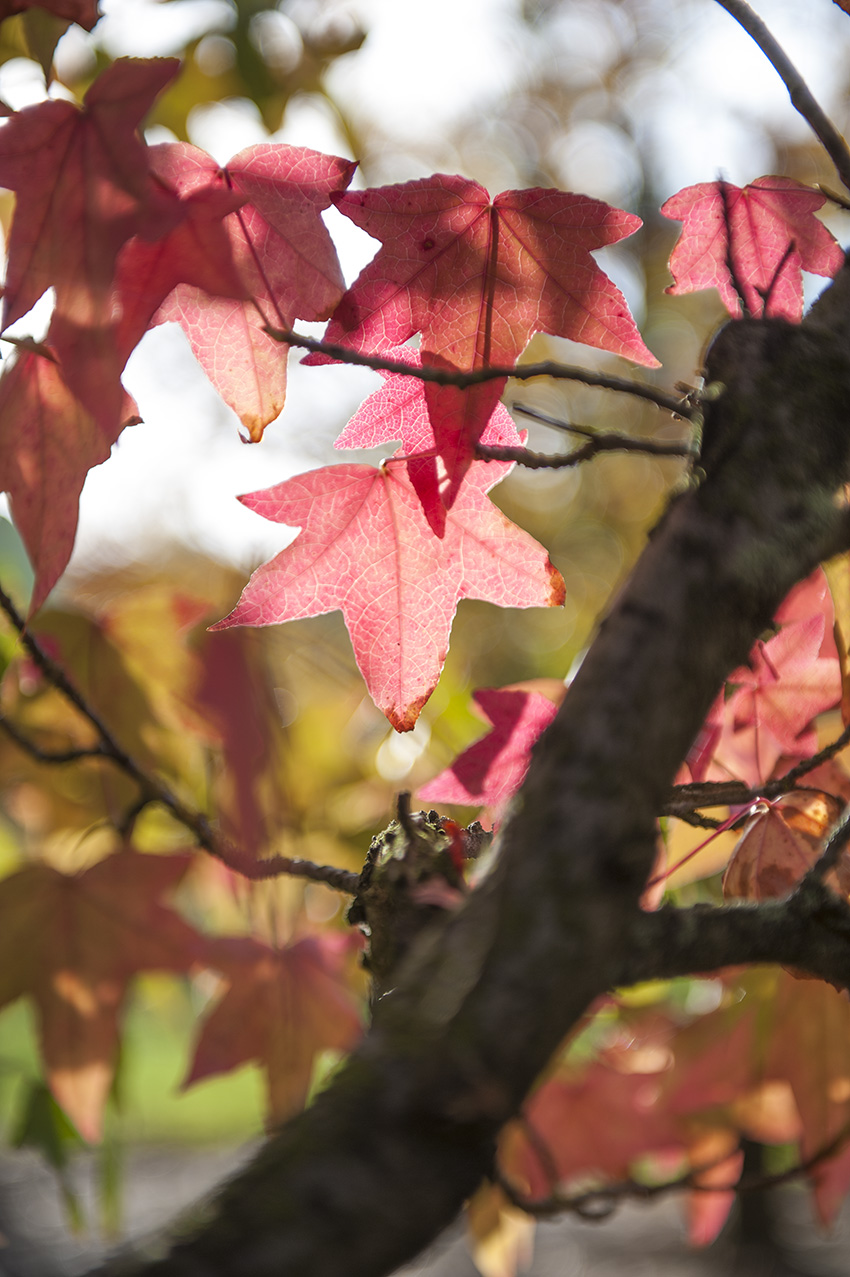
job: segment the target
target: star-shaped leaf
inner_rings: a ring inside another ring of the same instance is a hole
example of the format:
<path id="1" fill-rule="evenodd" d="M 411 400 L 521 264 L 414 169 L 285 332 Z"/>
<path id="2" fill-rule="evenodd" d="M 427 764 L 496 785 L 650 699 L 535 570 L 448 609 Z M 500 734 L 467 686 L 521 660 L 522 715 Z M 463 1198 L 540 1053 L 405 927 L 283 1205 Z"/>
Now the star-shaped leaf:
<path id="1" fill-rule="evenodd" d="M 294 543 L 253 574 L 235 610 L 215 627 L 274 624 L 342 609 L 359 666 L 372 697 L 398 731 L 410 731 L 437 682 L 447 653 L 452 620 L 460 597 L 477 598 L 507 607 L 560 606 L 564 598 L 564 582 L 539 544 L 505 517 L 485 494 L 511 467 L 475 463 L 447 517 L 443 538 L 434 535 L 410 481 L 404 459 L 395 456 L 378 469 L 358 464 L 322 468 L 242 498 L 243 503 L 268 519 L 303 529 Z"/>
<path id="2" fill-rule="evenodd" d="M 0 488 L 9 493 L 11 511 L 36 575 L 30 611 L 37 611 L 66 567 L 73 548 L 77 523 L 79 498 L 88 470 L 106 460 L 124 424 L 138 419 L 133 401 L 124 394 L 122 418 L 111 431 L 105 431 L 68 389 L 57 363 L 43 347 L 21 348 L 13 365 L 0 377 L 0 418 L 4 425 L 0 440 Z"/>
<path id="3" fill-rule="evenodd" d="M 531 748 L 540 734 L 552 721 L 557 711 L 557 703 L 528 686 L 482 689 L 473 696 L 485 720 L 491 724 L 493 730 L 478 740 L 456 758 L 450 767 L 420 789 L 418 796 L 423 802 L 454 803 L 470 806 L 485 806 L 500 811 L 524 780 L 530 762 Z M 566 688 L 560 685 L 561 697 Z"/>
<path id="4" fill-rule="evenodd" d="M 196 152 L 196 162 L 214 180 L 225 183 L 246 202 L 224 222 L 234 258 L 251 300 L 242 301 L 210 296 L 206 288 L 182 283 L 161 306 L 156 321 L 174 320 L 182 326 L 201 365 L 224 400 L 237 412 L 252 441 L 260 440 L 265 426 L 279 415 L 285 400 L 287 347 L 269 337 L 264 325 L 287 327 L 298 317 L 307 320 L 327 319 L 343 293 L 344 283 L 333 244 L 320 216 L 334 194 L 348 185 L 356 166 L 351 162 L 299 147 L 265 143 L 243 150 L 221 170 L 209 156 Z"/>
<path id="5" fill-rule="evenodd" d="M 361 947 L 359 936 L 326 933 L 303 938 L 280 950 L 248 937 L 219 939 L 210 946 L 210 959 L 230 982 L 225 994 L 203 1021 L 193 1059 L 184 1087 L 252 1061 L 261 1063 L 267 1076 L 269 1123 L 276 1124 L 303 1108 L 307 1096 L 315 1057 L 320 1050 L 348 1051 L 362 1034 L 362 1014 L 347 973 L 352 953 Z"/>
<path id="6" fill-rule="evenodd" d="M 178 884 L 191 860 L 189 855 L 158 856 L 123 849 L 78 875 L 66 875 L 45 864 L 33 864 L 5 879 L 0 886 L 0 1007 L 21 996 L 30 996 L 37 1006 L 41 1046 L 52 1093 L 86 1139 L 98 1140 L 102 1110 L 111 1085 L 118 1042 L 119 1022 L 128 981 L 140 970 L 184 971 L 201 956 L 201 937 L 160 900 L 161 895 Z"/>
<path id="7" fill-rule="evenodd" d="M 802 316 L 803 297 L 801 269 L 831 278 L 843 264 L 844 254 L 832 234 L 813 214 L 826 203 L 823 194 L 789 178 L 767 175 L 742 188 L 719 181 L 687 187 L 665 202 L 661 209 L 663 216 L 684 222 L 682 234 L 670 258 L 670 269 L 676 282 L 666 290 L 676 295 L 716 286 L 726 309 L 734 316 L 740 316 L 742 307 L 734 284 L 741 285 L 749 312 L 756 316 L 767 314 L 798 322 Z"/>
<path id="8" fill-rule="evenodd" d="M 435 175 L 429 178 L 335 197 L 336 207 L 384 245 L 341 301 L 326 336 L 358 350 L 384 350 L 421 332 L 426 363 L 433 354 L 460 370 L 514 362 L 534 332 L 544 331 L 618 353 L 650 367 L 658 363 L 643 343 L 622 295 L 594 262 L 590 252 L 636 232 L 641 219 L 586 196 L 539 188 L 504 192 L 492 199 L 481 185 L 458 176 Z"/>
<path id="9" fill-rule="evenodd" d="M 57 309 L 67 320 L 81 326 L 101 323 L 121 246 L 135 233 L 154 239 L 175 225 L 183 215 L 178 201 L 150 177 L 144 145 L 136 131 L 155 98 L 180 69 L 177 59 L 119 59 L 104 70 L 87 91 L 82 109 L 64 100 L 49 100 L 15 113 L 0 131 L 0 184 L 18 192 L 10 236 L 2 325 L 4 329 L 27 312 L 49 287 L 55 287 Z"/>

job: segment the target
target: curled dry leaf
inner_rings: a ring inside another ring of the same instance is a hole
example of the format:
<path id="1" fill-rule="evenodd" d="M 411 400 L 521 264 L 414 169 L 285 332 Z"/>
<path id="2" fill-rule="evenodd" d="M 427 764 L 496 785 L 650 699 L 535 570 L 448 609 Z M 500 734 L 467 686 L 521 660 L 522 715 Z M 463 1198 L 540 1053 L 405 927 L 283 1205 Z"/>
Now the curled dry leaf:
<path id="1" fill-rule="evenodd" d="M 818 792 L 796 791 L 774 805 L 762 805 L 748 822 L 731 858 L 723 879 L 723 897 L 762 900 L 789 894 L 819 856 L 823 838 L 842 810 L 842 804 L 832 795 Z M 831 873 L 826 881 L 838 891 L 843 887 L 842 873 Z M 844 880 L 850 887 L 850 862 L 843 869 Z"/>

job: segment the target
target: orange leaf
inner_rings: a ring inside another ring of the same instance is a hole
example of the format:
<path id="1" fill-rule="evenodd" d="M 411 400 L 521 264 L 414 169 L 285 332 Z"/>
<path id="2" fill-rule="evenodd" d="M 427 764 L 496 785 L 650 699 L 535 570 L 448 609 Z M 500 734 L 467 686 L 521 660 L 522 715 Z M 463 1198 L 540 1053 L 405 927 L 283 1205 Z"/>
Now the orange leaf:
<path id="1" fill-rule="evenodd" d="M 42 1052 L 52 1093 L 86 1140 L 95 1141 L 100 1137 L 101 1115 L 111 1085 L 119 1036 L 119 1022 L 127 985 L 133 974 L 146 969 L 185 971 L 200 955 L 200 936 L 158 898 L 181 880 L 190 862 L 191 855 L 154 856 L 123 849 L 79 875 L 66 875 L 45 864 L 32 865 L 0 882 L 0 1007 L 20 996 L 30 996 L 37 1006 Z"/>
<path id="2" fill-rule="evenodd" d="M 193 1060 L 184 1088 L 207 1077 L 225 1073 L 249 1061 L 260 1061 L 266 1073 L 270 1122 L 277 1123 L 304 1107 L 316 1053 L 325 1049 L 348 1050 L 355 1044 L 362 1030 L 361 1014 L 345 975 L 348 957 L 360 944 L 359 937 L 328 933 L 304 938 L 279 951 L 249 937 L 221 939 L 213 944 L 207 957 L 230 980 L 227 991 L 202 1024 Z"/>

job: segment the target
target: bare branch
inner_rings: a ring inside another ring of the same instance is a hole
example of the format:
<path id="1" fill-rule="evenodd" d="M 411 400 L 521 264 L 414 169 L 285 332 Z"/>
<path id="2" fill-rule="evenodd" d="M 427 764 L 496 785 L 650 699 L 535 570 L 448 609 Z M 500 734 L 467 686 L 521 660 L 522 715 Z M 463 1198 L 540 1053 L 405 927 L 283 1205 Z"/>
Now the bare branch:
<path id="1" fill-rule="evenodd" d="M 139 786 L 139 799 L 125 816 L 122 826 L 130 830 L 141 811 L 150 803 L 158 803 L 166 808 L 176 820 L 192 833 L 201 847 L 247 879 L 260 880 L 286 874 L 321 882 L 337 890 L 351 894 L 356 891 L 359 874 L 335 867 L 319 865 L 305 859 L 276 856 L 258 860 L 235 847 L 214 830 L 207 816 L 184 803 L 159 776 L 149 773 L 121 746 L 104 721 L 54 659 L 48 655 L 28 629 L 25 620 L 0 586 L 0 606 L 15 628 L 23 645 L 48 682 L 60 691 L 94 729 L 99 739 L 97 745 L 91 748 L 53 753 L 42 750 L 6 719 L 0 719 L 0 726 L 33 757 L 48 763 L 65 763 L 91 757 L 106 759 L 119 768 Z"/>
<path id="2" fill-rule="evenodd" d="M 315 353 L 324 354 L 337 361 L 414 378 L 427 383 L 464 388 L 502 378 L 526 380 L 542 377 L 580 382 L 589 386 L 631 395 L 645 400 L 681 418 L 693 419 L 697 411 L 683 399 L 663 390 L 621 377 L 599 373 L 554 361 L 508 366 L 490 366 L 466 372 L 457 369 L 429 366 L 415 367 L 406 362 L 372 354 L 362 354 L 342 345 L 314 339 L 290 329 L 266 326 L 266 331 L 275 340 Z"/>
<path id="3" fill-rule="evenodd" d="M 774 67 L 785 84 L 794 107 L 806 121 L 831 158 L 845 186 L 850 187 L 850 150 L 845 139 L 817 102 L 798 69 L 793 64 L 763 21 L 745 0 L 717 0 L 718 4 L 728 12 L 751 37 Z"/>
<path id="4" fill-rule="evenodd" d="M 812 1155 L 781 1171 L 769 1174 L 743 1175 L 737 1181 L 722 1185 L 703 1182 L 702 1177 L 722 1164 L 725 1158 L 691 1168 L 679 1177 L 656 1183 L 646 1183 L 631 1178 L 573 1194 L 552 1193 L 544 1199 L 532 1200 L 521 1193 L 503 1173 L 497 1173 L 495 1180 L 513 1206 L 536 1218 L 546 1218 L 565 1213 L 574 1213 L 586 1220 L 599 1221 L 608 1218 L 625 1199 L 650 1200 L 663 1195 L 684 1190 L 696 1192 L 743 1192 L 765 1191 L 799 1179 L 839 1153 L 850 1139 L 850 1123 L 846 1123 L 835 1137 Z"/>
<path id="5" fill-rule="evenodd" d="M 22 749 L 36 761 L 60 765 L 88 758 L 103 758 L 107 756 L 101 745 L 97 745 L 91 748 L 74 748 L 56 751 L 46 750 L 27 737 L 18 727 L 3 715 L 0 719 L 0 728 Z"/>
<path id="6" fill-rule="evenodd" d="M 627 452 L 653 456 L 694 458 L 697 454 L 688 445 L 636 439 L 611 432 L 592 436 L 582 446 L 569 453 L 552 455 L 537 453 L 522 447 L 476 445 L 476 456 L 483 460 L 512 461 L 531 469 L 549 468 L 553 469 L 574 467 L 600 453 L 609 452 Z"/>
<path id="7" fill-rule="evenodd" d="M 675 786 L 671 792 L 671 798 L 664 806 L 661 814 L 684 818 L 698 808 L 721 806 L 743 806 L 760 798 L 773 799 L 798 788 L 797 782 L 809 773 L 841 751 L 850 741 L 850 723 L 836 739 L 810 758 L 803 760 L 781 777 L 766 782 L 762 785 L 752 789 L 739 781 L 721 782 L 697 782 Z"/>

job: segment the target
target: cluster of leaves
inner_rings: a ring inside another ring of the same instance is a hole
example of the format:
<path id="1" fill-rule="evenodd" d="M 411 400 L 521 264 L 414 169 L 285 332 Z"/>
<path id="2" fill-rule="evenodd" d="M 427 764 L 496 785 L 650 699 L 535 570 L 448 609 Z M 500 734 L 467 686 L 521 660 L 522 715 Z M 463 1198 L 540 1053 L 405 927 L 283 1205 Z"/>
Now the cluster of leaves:
<path id="1" fill-rule="evenodd" d="M 477 183 L 441 174 L 391 187 L 352 191 L 353 163 L 302 148 L 267 144 L 244 150 L 223 167 L 186 142 L 146 147 L 137 131 L 154 101 L 179 72 L 177 60 L 120 59 L 97 75 L 80 104 L 57 97 L 11 115 L 0 129 L 0 184 L 16 193 L 1 321 L 4 332 L 52 288 L 56 301 L 45 341 L 22 339 L 0 382 L 0 480 L 34 569 L 30 631 L 104 718 L 120 703 L 124 763 L 87 715 L 10 639 L 2 695 L 9 759 L 27 863 L 0 882 L 0 929 L 6 949 L 0 1005 L 27 995 L 36 1006 L 49 1091 L 86 1139 L 96 1140 L 112 1080 L 127 984 L 139 970 L 219 972 L 226 991 L 203 1021 L 186 1084 L 256 1059 L 267 1068 L 270 1118 L 280 1120 L 305 1102 L 317 1051 L 348 1049 L 360 1030 L 350 934 L 312 929 L 282 945 L 242 933 L 209 935 L 191 922 L 191 890 L 180 912 L 162 897 L 200 871 L 170 826 L 144 839 L 138 818 L 164 791 L 139 785 L 140 769 L 165 777 L 182 796 L 164 805 L 203 842 L 205 824 L 186 818 L 186 801 L 214 814 L 225 840 L 257 868 L 287 827 L 260 795 L 274 787 L 276 757 L 250 643 L 228 632 L 342 611 L 369 694 L 397 732 L 410 731 L 441 675 L 458 600 L 472 597 L 505 607 L 559 606 L 565 585 L 543 549 L 488 497 L 526 442 L 498 400 L 533 334 L 545 331 L 656 368 L 620 293 L 591 254 L 638 231 L 639 218 L 584 195 L 535 188 L 490 195 Z M 694 1240 L 708 1241 L 724 1222 L 740 1167 L 740 1136 L 801 1147 L 824 1219 L 832 1217 L 850 1182 L 849 1007 L 836 991 L 780 971 L 718 977 L 710 1012 L 668 986 L 641 1001 L 612 997 L 566 1047 L 502 1144 L 503 1185 L 473 1205 L 473 1228 L 486 1240 L 502 1228 L 505 1203 L 570 1205 L 569 1191 L 636 1175 L 688 1184 Z M 253 575 L 234 611 L 202 635 L 208 602 L 172 593 L 140 594 L 121 610 L 36 617 L 71 557 L 82 483 L 137 414 L 120 381 L 128 357 L 149 327 L 176 320 L 210 379 L 255 443 L 284 407 L 288 345 L 318 346 L 306 363 L 362 362 L 381 371 L 384 383 L 364 402 L 336 441 L 339 448 L 399 445 L 379 467 L 348 463 L 320 468 L 241 499 L 260 516 L 301 530 L 291 545 Z M 747 823 L 723 877 L 726 897 L 763 899 L 788 890 L 815 860 L 825 832 L 850 797 L 850 782 L 834 759 L 817 763 L 819 719 L 849 705 L 845 604 L 835 638 L 832 595 L 820 571 L 790 596 L 746 665 L 729 676 L 684 767 L 681 805 L 695 786 L 719 787 L 690 811 L 724 803 L 723 785 L 748 791 L 724 825 Z M 742 190 L 720 180 L 678 192 L 661 211 L 685 225 L 670 261 L 674 294 L 715 287 L 730 314 L 802 318 L 802 270 L 830 277 L 844 261 L 840 247 L 815 215 L 825 197 L 786 178 L 764 176 Z M 420 792 L 423 800 L 471 807 L 498 825 L 527 769 L 532 746 L 568 689 L 550 684 L 481 689 L 474 698 L 493 729 Z M 76 780 L 39 793 L 42 828 L 60 824 L 44 806 L 63 806 L 63 828 L 105 822 L 89 863 L 49 845 L 25 810 L 34 772 L 50 763 L 78 765 Z M 321 213 L 333 205 L 382 245 L 348 291 Z M 651 905 L 678 862 L 674 821 L 663 828 Z M 330 320 L 324 343 L 304 342 L 292 328 L 296 320 Z M 57 2 L 44 7 L 90 28 L 96 13 Z M 462 891 L 429 896 L 429 904 L 454 908 Z M 837 865 L 835 890 L 848 891 L 850 868 Z M 169 629 L 185 637 L 166 652 L 159 639 Z"/>

